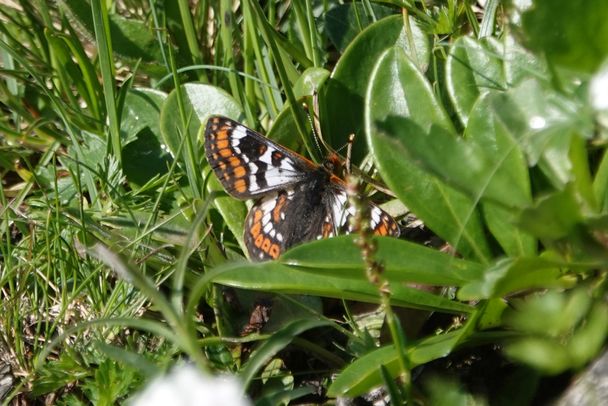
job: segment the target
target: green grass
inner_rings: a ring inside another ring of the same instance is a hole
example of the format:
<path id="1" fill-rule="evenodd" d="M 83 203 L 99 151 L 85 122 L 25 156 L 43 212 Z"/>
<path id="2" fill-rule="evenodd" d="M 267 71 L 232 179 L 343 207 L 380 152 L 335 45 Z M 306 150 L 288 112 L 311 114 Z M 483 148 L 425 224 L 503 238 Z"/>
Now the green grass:
<path id="1" fill-rule="evenodd" d="M 606 295 L 608 187 L 607 112 L 590 96 L 606 71 L 608 5 L 571 10 L 568 1 L 535 0 L 533 9 L 521 10 L 490 0 L 483 11 L 464 1 L 413 2 L 243 1 L 156 2 L 133 0 L 113 3 L 95 0 L 0 4 L 0 298 L 0 364 L 10 364 L 13 383 L 2 402 L 112 405 L 125 402 L 153 377 L 186 359 L 206 373 L 237 375 L 254 404 L 331 403 L 339 396 L 356 397 L 383 385 L 394 403 L 538 403 L 559 395 L 559 385 L 581 371 L 605 349 L 608 326 Z M 344 236 L 297 246 L 273 263 L 248 262 L 242 236 L 247 205 L 226 194 L 205 161 L 202 137 L 207 118 L 215 113 L 231 117 L 320 162 L 326 152 L 317 147 L 303 103 L 319 118 L 324 140 L 337 150 L 355 133 L 352 162 L 387 185 L 394 196 L 358 196 L 381 203 L 405 226 L 411 226 L 411 215 L 425 224 L 422 233 L 410 230 L 400 239 Z M 240 335 L 261 303 L 271 303 L 270 319 L 258 333 Z"/>

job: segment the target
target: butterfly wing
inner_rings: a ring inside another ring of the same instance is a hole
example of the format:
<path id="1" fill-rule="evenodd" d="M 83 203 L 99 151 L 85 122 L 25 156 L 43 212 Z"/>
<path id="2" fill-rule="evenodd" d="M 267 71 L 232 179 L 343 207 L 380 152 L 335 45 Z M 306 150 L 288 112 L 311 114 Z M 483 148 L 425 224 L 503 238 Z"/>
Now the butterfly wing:
<path id="1" fill-rule="evenodd" d="M 258 133 L 226 117 L 214 116 L 208 120 L 205 133 L 205 150 L 208 161 L 220 181 L 228 193 L 239 199 L 259 198 L 253 205 L 246 218 L 244 240 L 251 258 L 255 260 L 275 259 L 290 247 L 308 241 L 351 232 L 350 218 L 356 213 L 349 205 L 343 183 L 320 166 L 315 164 L 298 154 L 277 144 Z M 376 235 L 399 236 L 399 228 L 394 219 L 376 205 L 370 204 L 370 226 Z"/>
<path id="2" fill-rule="evenodd" d="M 320 194 L 309 188 L 310 182 L 301 182 L 287 189 L 274 192 L 264 196 L 253 205 L 246 219 L 244 240 L 251 258 L 255 260 L 277 259 L 284 251 L 303 242 L 331 237 L 340 234 L 347 234 L 353 231 L 350 222 L 355 213 L 354 208 L 348 204 L 346 191 L 334 185 Z M 370 226 L 375 235 L 399 237 L 400 232 L 398 225 L 392 217 L 378 206 L 370 203 Z"/>
<path id="3" fill-rule="evenodd" d="M 334 230 L 331 226 L 331 214 L 325 210 L 327 206 L 324 201 L 328 194 L 316 193 L 308 188 L 309 184 L 305 182 L 301 182 L 288 189 L 277 191 L 264 196 L 253 205 L 245 221 L 245 244 L 252 259 L 257 260 L 275 259 L 289 248 L 304 242 L 331 236 Z"/>
<path id="4" fill-rule="evenodd" d="M 333 184 L 329 209 L 328 210 L 331 214 L 332 225 L 334 230 L 331 235 L 346 234 L 353 232 L 351 222 L 356 212 L 355 208 L 349 204 L 346 190 L 339 184 Z M 382 236 L 389 236 L 397 238 L 400 234 L 400 230 L 399 226 L 392 216 L 375 204 L 369 201 L 369 224 L 372 231 L 375 235 Z"/>
<path id="5" fill-rule="evenodd" d="M 308 173 L 315 170 L 318 166 L 300 155 L 275 143 L 269 139 L 231 119 L 220 116 L 211 116 L 208 121 L 205 132 L 205 151 L 207 159 L 214 172 L 228 193 L 235 197 L 243 200 L 257 197 L 269 192 L 286 188 L 305 179 Z"/>

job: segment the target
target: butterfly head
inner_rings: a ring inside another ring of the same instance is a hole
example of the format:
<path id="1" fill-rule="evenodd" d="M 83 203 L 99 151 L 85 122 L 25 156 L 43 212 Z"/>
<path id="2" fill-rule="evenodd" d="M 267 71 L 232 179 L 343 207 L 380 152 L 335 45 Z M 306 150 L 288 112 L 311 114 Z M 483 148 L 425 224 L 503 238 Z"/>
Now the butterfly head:
<path id="1" fill-rule="evenodd" d="M 337 153 L 331 152 L 324 160 L 322 164 L 323 168 L 330 174 L 334 175 L 343 176 L 342 171 L 344 167 L 343 161 Z"/>

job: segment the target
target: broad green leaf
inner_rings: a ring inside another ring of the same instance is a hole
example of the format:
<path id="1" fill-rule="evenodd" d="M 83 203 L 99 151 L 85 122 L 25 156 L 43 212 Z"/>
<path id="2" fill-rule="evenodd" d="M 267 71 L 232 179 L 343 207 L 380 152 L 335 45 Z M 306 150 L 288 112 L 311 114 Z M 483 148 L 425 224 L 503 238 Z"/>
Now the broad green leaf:
<path id="1" fill-rule="evenodd" d="M 142 186 L 157 176 L 165 174 L 171 164 L 172 158 L 163 148 L 162 140 L 160 138 L 160 134 L 154 133 L 151 129 L 147 128 L 138 133 L 135 141 L 124 147 L 122 152 L 123 162 L 122 168 L 129 182 L 133 187 Z"/>
<path id="2" fill-rule="evenodd" d="M 167 94 L 157 90 L 146 88 L 133 88 L 128 91 L 123 107 L 121 115 L 121 137 L 123 146 L 127 145 L 135 140 L 138 133 L 148 127 L 156 136 L 160 137 L 160 114 L 163 103 L 167 98 Z"/>
<path id="3" fill-rule="evenodd" d="M 506 83 L 510 87 L 516 86 L 521 82 L 532 77 L 548 82 L 549 75 L 549 71 L 545 63 L 545 60 L 531 53 L 528 49 L 524 48 L 514 35 L 504 35 L 504 67 Z"/>
<path id="4" fill-rule="evenodd" d="M 366 28 L 348 47 L 338 62 L 325 88 L 325 97 L 320 97 L 321 121 L 324 135 L 330 144 L 337 146 L 345 145 L 350 134 L 355 134 L 355 143 L 353 147 L 353 154 L 354 162 L 358 162 L 365 154 L 362 137 L 364 126 L 364 101 L 368 86 L 370 77 L 378 59 L 382 53 L 389 48 L 396 46 L 402 49 L 415 60 L 421 71 L 426 69 L 430 56 L 430 49 L 427 36 L 420 30 L 414 20 L 410 19 L 411 34 L 412 43 L 404 25 L 402 16 L 390 16 L 375 23 Z"/>
<path id="5" fill-rule="evenodd" d="M 330 40 L 341 53 L 361 31 L 374 22 L 397 12 L 397 9 L 387 7 L 371 3 L 369 10 L 361 2 L 353 2 L 339 5 L 327 11 L 324 16 L 325 25 L 325 29 Z"/>
<path id="6" fill-rule="evenodd" d="M 289 105 L 286 105 L 276 118 L 266 136 L 271 139 L 280 144 L 295 151 L 301 151 L 303 148 L 302 138 L 298 136 L 298 132 L 296 124 L 294 120 L 294 115 Z"/>
<path id="7" fill-rule="evenodd" d="M 496 117 L 489 101 L 494 93 L 489 93 L 479 98 L 472 110 L 465 131 L 465 138 L 483 149 L 484 153 L 496 162 L 500 162 L 500 170 L 512 174 L 513 183 L 509 185 L 510 189 L 516 189 L 531 202 L 531 188 L 527 164 L 523 153 L 518 143 L 517 136 Z M 499 205 L 490 201 L 486 201 L 482 203 L 484 218 L 488 227 L 505 252 L 510 256 L 533 256 L 536 252 L 536 240 L 521 230 L 516 224 L 516 212 L 505 209 Z"/>
<path id="8" fill-rule="evenodd" d="M 487 155 L 481 147 L 456 136 L 438 127 L 431 127 L 430 132 L 426 131 L 409 118 L 389 117 L 385 121 L 376 123 L 379 129 L 378 138 L 391 143 L 395 148 L 399 147 L 401 153 L 416 164 L 439 177 L 447 183 L 464 192 L 475 201 L 487 199 L 509 208 L 521 208 L 527 206 L 529 202 L 529 192 L 511 188 L 512 183 L 517 182 L 517 175 L 502 169 L 502 161 L 494 161 L 492 157 Z"/>
<path id="9" fill-rule="evenodd" d="M 550 291 L 544 294 L 539 293 L 530 298 L 513 301 L 513 309 L 507 312 L 505 322 L 510 328 L 522 332 L 522 338 L 511 343 L 506 349 L 508 355 L 520 361 L 552 374 L 571 368 L 579 368 L 596 356 L 603 346 L 608 330 L 608 306 L 600 300 L 594 300 L 587 288 L 581 287 L 571 291 Z"/>
<path id="10" fill-rule="evenodd" d="M 597 356 L 604 346 L 606 338 L 608 335 L 608 305 L 603 302 L 596 302 L 587 316 L 586 322 L 577 330 L 568 344 L 568 349 L 573 361 L 574 367 L 580 367 Z"/>
<path id="11" fill-rule="evenodd" d="M 502 297 L 510 293 L 537 288 L 546 288 L 556 286 L 563 286 L 568 283 L 561 279 L 562 273 L 559 264 L 536 257 L 530 258 L 504 259 L 499 260 L 485 271 L 483 278 L 478 281 L 472 282 L 462 287 L 458 292 L 458 298 L 461 300 L 477 300 Z"/>
<path id="12" fill-rule="evenodd" d="M 506 325 L 512 329 L 527 333 L 543 335 L 555 338 L 571 334 L 573 329 L 577 327 L 588 313 L 592 304 L 592 299 L 586 289 L 576 289 L 570 292 L 560 292 L 553 290 L 544 293 L 537 293 L 521 299 L 515 299 L 511 301 L 511 310 L 507 311 L 504 319 Z"/>
<path id="13" fill-rule="evenodd" d="M 389 135 L 377 133 L 376 126 L 388 118 L 406 118 L 428 131 L 433 128 L 441 128 L 452 132 L 452 124 L 435 98 L 430 85 L 400 48 L 394 47 L 384 53 L 372 75 L 367 95 L 365 115 L 366 123 L 366 136 L 383 178 L 404 204 L 431 229 L 441 237 L 452 244 L 465 256 L 482 260 L 491 257 L 479 216 L 475 208 L 476 203 L 417 166 L 415 160 L 408 156 L 404 145 L 411 134 L 399 132 Z"/>
<path id="14" fill-rule="evenodd" d="M 366 114 L 374 113 L 373 117 L 366 117 L 366 131 L 372 124 L 367 119 L 382 119 L 393 116 L 407 117 L 428 132 L 432 127 L 439 127 L 447 131 L 453 132 L 454 128 L 451 121 L 440 103 L 434 95 L 432 87 L 424 75 L 400 47 L 396 46 L 388 49 L 380 57 L 369 79 L 365 102 Z"/>
<path id="15" fill-rule="evenodd" d="M 557 374 L 571 367 L 571 362 L 570 357 L 563 345 L 551 339 L 538 337 L 528 337 L 508 344 L 505 348 L 505 354 L 517 361 L 527 364 L 548 374 Z"/>
<path id="16" fill-rule="evenodd" d="M 348 396 L 353 397 L 364 393 L 377 386 L 382 384 L 382 378 L 380 370 L 380 366 L 385 366 L 390 374 L 397 375 L 399 368 L 396 352 L 394 346 L 385 346 L 372 351 L 356 360 L 343 370 L 339 374 L 331 385 L 328 390 L 328 396 L 336 397 L 341 396 Z"/>
<path id="17" fill-rule="evenodd" d="M 317 92 L 318 92 L 330 75 L 330 73 L 327 69 L 313 67 L 305 70 L 300 76 L 294 85 L 294 97 L 299 98 L 306 96 L 311 96 Z"/>
<path id="18" fill-rule="evenodd" d="M 446 84 L 450 98 L 463 124 L 467 124 L 470 112 L 479 97 L 491 90 L 500 90 L 505 89 L 506 85 L 503 63 L 504 52 L 503 45 L 494 39 L 490 38 L 479 40 L 464 36 L 457 39 L 451 47 L 446 64 Z"/>
<path id="19" fill-rule="evenodd" d="M 538 53 L 546 55 L 547 59 L 552 63 L 583 72 L 594 72 L 608 55 L 608 2 L 597 2 L 562 0 L 534 0 L 533 5 L 522 16 L 523 29 L 527 35 L 525 39 L 529 48 L 533 49 Z"/>
<path id="20" fill-rule="evenodd" d="M 378 288 L 369 282 L 362 271 L 342 276 L 337 276 L 324 269 L 311 268 L 303 269 L 272 262 L 262 263 L 234 263 L 222 265 L 213 281 L 225 285 L 248 289 L 260 290 L 290 294 L 305 294 L 329 297 L 373 303 L 379 303 L 379 297 Z M 472 309 L 466 305 L 415 288 L 411 288 L 399 283 L 394 283 L 389 286 L 391 293 L 391 301 L 392 305 L 438 311 L 455 312 L 468 312 Z"/>
<path id="21" fill-rule="evenodd" d="M 540 82 L 535 80 L 527 80 L 516 87 L 505 93 L 495 93 L 488 99 L 495 116 L 499 118 L 507 130 L 517 138 L 520 148 L 525 151 L 529 166 L 538 165 L 550 182 L 557 188 L 561 188 L 574 178 L 572 166 L 569 155 L 572 136 L 581 136 L 589 139 L 593 133 L 593 121 L 590 110 L 573 97 L 568 98 L 548 88 Z"/>
<path id="22" fill-rule="evenodd" d="M 171 153 L 175 157 L 184 136 L 190 136 L 194 145 L 197 145 L 196 137 L 199 132 L 200 127 L 205 125 L 209 116 L 217 114 L 226 116 L 236 120 L 241 120 L 243 115 L 240 106 L 230 95 L 220 88 L 203 84 L 189 83 L 181 86 L 181 92 L 184 97 L 185 118 L 188 124 L 187 135 L 182 127 L 181 118 L 176 90 L 172 91 L 165 102 L 161 111 L 161 129 L 165 142 Z"/>
<path id="23" fill-rule="evenodd" d="M 488 228 L 503 250 L 506 255 L 514 257 L 523 256 L 534 256 L 537 252 L 537 240 L 531 235 L 519 227 L 517 214 L 510 210 L 508 210 L 493 202 L 488 201 L 482 203 L 483 213 L 483 217 Z"/>
<path id="24" fill-rule="evenodd" d="M 328 389 L 328 396 L 343 396 L 354 397 L 367 392 L 383 383 L 379 366 L 384 366 L 393 377 L 397 376 L 399 371 L 398 356 L 393 346 L 385 346 L 371 352 L 356 360 L 342 371 Z M 422 339 L 409 346 L 406 355 L 412 368 L 448 355 L 458 343 L 461 332 L 456 331 Z"/>
<path id="25" fill-rule="evenodd" d="M 493 329 L 499 327 L 503 324 L 502 319 L 503 314 L 506 309 L 508 309 L 509 303 L 505 300 L 501 298 L 497 298 L 495 299 L 491 299 L 487 301 L 485 306 L 481 312 L 480 316 L 476 323 L 476 327 L 481 330 Z"/>
<path id="26" fill-rule="evenodd" d="M 500 119 L 492 105 L 495 99 L 501 97 L 500 92 L 491 92 L 480 98 L 471 111 L 470 119 L 464 133 L 465 138 L 481 148 L 486 156 L 501 162 L 501 170 L 514 172 L 513 187 L 520 189 L 528 203 L 531 197 L 529 176 L 527 163 L 521 147 L 518 143 L 518 133 L 514 133 L 514 129 L 507 126 Z"/>
<path id="27" fill-rule="evenodd" d="M 566 237 L 573 231 L 575 227 L 583 222 L 583 217 L 579 201 L 571 185 L 565 189 L 540 198 L 537 201 L 534 206 L 523 211 L 518 220 L 520 227 L 535 236 L 541 239 L 555 240 Z"/>
<path id="28" fill-rule="evenodd" d="M 427 247 L 394 238 L 382 237 L 375 239 L 378 248 L 373 257 L 380 262 L 384 268 L 383 276 L 391 283 L 405 283 L 410 282 L 429 285 L 458 286 L 481 277 L 482 273 L 482 266 L 477 263 L 463 260 Z M 355 245 L 353 236 L 342 236 L 324 240 L 320 240 L 294 247 L 281 256 L 280 262 L 292 266 L 323 270 L 324 275 L 345 276 L 356 274 L 363 276 L 363 262 L 361 258 L 361 250 Z"/>
<path id="29" fill-rule="evenodd" d="M 423 221 L 431 230 L 454 246 L 463 256 L 481 261 L 487 260 L 490 256 L 490 251 L 483 231 L 478 213 L 473 202 L 463 194 L 448 186 L 440 180 L 424 171 L 408 160 L 405 148 L 392 138 L 377 132 L 372 142 L 374 156 L 382 158 L 377 159 L 380 172 L 388 185 L 415 215 Z"/>
<path id="30" fill-rule="evenodd" d="M 164 145 L 159 126 L 160 118 L 160 111 L 163 101 L 168 97 L 164 93 L 150 89 L 133 89 L 128 92 L 123 109 L 121 123 L 121 132 L 123 140 L 123 171 L 132 185 L 143 185 L 156 176 L 167 172 L 171 159 Z"/>

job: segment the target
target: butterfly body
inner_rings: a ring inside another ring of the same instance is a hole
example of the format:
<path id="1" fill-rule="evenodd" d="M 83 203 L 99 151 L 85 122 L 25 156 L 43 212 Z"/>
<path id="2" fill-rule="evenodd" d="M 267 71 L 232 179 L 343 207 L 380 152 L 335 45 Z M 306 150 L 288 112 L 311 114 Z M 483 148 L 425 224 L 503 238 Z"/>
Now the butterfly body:
<path id="1" fill-rule="evenodd" d="M 208 121 L 205 133 L 205 150 L 208 161 L 227 192 L 238 199 L 257 199 L 246 218 L 244 241 L 251 257 L 258 260 L 275 259 L 288 248 L 303 242 L 333 236 L 351 231 L 349 219 L 354 213 L 354 209 L 348 206 L 346 190 L 343 181 L 332 173 L 334 163 L 330 161 L 323 165 L 319 165 L 228 118 L 213 115 Z M 377 206 L 371 205 L 371 225 L 376 234 L 398 236 L 399 229 L 394 219 Z"/>

